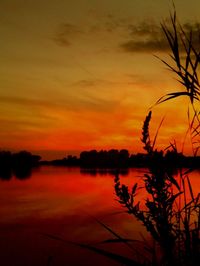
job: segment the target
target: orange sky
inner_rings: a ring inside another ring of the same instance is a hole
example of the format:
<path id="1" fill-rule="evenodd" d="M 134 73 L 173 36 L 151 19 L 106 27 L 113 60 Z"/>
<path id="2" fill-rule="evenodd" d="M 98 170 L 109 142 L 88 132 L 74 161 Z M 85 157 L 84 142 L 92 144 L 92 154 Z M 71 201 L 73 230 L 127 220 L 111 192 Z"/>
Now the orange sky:
<path id="1" fill-rule="evenodd" d="M 19 150 L 26 149 L 39 154 L 48 159 L 63 156 L 70 153 L 77 154 L 82 150 L 95 149 L 126 148 L 133 152 L 142 152 L 142 146 L 140 139 L 142 124 L 150 106 L 154 104 L 158 98 L 167 93 L 181 89 L 174 77 L 154 55 L 155 54 L 165 59 L 168 52 L 160 28 L 160 22 L 168 16 L 170 8 L 170 1 L 118 0 L 101 1 L 77 0 L 72 1 L 62 0 L 34 0 L 0 0 L 0 32 L 1 36 L 0 53 L 0 149 Z M 176 99 L 170 103 L 166 103 L 156 107 L 153 111 L 153 116 L 151 128 L 153 136 L 160 120 L 166 115 L 158 140 L 158 147 L 165 147 L 174 139 L 178 140 L 180 149 L 187 127 L 187 110 L 188 102 L 184 99 Z M 195 22 L 199 21 L 199 12 L 200 4 L 195 0 L 176 0 L 175 3 L 180 21 L 193 27 Z M 186 153 L 191 153 L 191 146 L 188 141 L 185 146 Z"/>

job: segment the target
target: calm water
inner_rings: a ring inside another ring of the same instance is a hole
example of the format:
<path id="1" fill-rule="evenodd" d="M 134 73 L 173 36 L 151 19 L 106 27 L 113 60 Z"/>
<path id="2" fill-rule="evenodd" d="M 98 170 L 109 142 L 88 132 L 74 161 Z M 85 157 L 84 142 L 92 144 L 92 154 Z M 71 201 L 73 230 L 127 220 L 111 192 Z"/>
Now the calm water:
<path id="1" fill-rule="evenodd" d="M 93 175 L 80 173 L 80 168 L 74 168 L 49 167 L 49 166 L 34 170 L 31 177 L 25 180 L 19 180 L 13 177 L 10 181 L 6 181 L 0 180 L 0 198 L 1 202 L 0 213 L 0 265 L 5 266 L 13 266 L 68 265 L 120 265 L 112 263 L 109 259 L 68 243 L 49 238 L 45 234 L 57 236 L 67 241 L 74 241 L 80 243 L 89 243 L 113 252 L 116 252 L 132 256 L 122 244 L 106 244 L 98 243 L 106 239 L 112 238 L 112 235 L 99 224 L 96 219 L 102 222 L 120 234 L 121 236 L 136 239 L 141 239 L 141 232 L 148 240 L 148 237 L 140 224 L 132 217 L 124 212 L 124 210 L 117 201 L 114 191 L 114 182 L 112 174 L 101 174 Z M 124 183 L 131 186 L 136 182 L 140 182 L 142 177 L 142 169 L 130 169 L 129 174 L 121 177 Z M 200 173 L 194 172 L 191 177 L 195 192 L 199 192 L 200 184 Z M 138 199 L 143 200 L 144 194 L 140 193 Z"/>

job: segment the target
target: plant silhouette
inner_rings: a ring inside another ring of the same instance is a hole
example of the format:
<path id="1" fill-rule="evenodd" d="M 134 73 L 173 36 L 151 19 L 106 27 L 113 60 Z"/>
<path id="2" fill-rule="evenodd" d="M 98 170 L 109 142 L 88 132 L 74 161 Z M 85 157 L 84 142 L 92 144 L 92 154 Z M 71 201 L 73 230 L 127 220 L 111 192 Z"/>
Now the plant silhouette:
<path id="1" fill-rule="evenodd" d="M 149 126 L 151 120 L 152 112 L 150 111 L 145 120 L 143 125 L 141 141 L 144 145 L 144 149 L 147 153 L 148 161 L 148 169 L 143 178 L 145 190 L 147 194 L 145 202 L 145 207 L 141 207 L 141 203 L 137 201 L 137 193 L 138 183 L 134 184 L 131 190 L 125 185 L 121 183 L 118 173 L 115 177 L 115 191 L 120 203 L 125 206 L 128 212 L 142 222 L 146 229 L 151 235 L 160 249 L 160 258 L 154 258 L 153 265 L 198 265 L 200 260 L 200 248 L 199 244 L 200 224 L 200 194 L 194 195 L 188 174 L 194 169 L 183 170 L 180 166 L 179 162 L 181 157 L 176 148 L 176 143 L 170 145 L 167 149 L 158 151 L 155 147 L 157 132 L 153 142 L 151 142 Z M 174 14 L 170 16 L 171 20 L 171 27 L 162 23 L 162 28 L 167 39 L 172 53 L 171 58 L 175 63 L 175 67 L 161 59 L 162 62 L 171 70 L 177 74 L 180 82 L 186 91 L 170 93 L 160 98 L 155 104 L 159 104 L 177 97 L 186 96 L 189 98 L 193 113 L 192 119 L 188 121 L 191 134 L 194 155 L 196 156 L 199 148 L 199 146 L 194 147 L 194 144 L 200 144 L 196 139 L 200 134 L 200 126 L 199 113 L 196 108 L 196 102 L 199 102 L 200 88 L 197 71 L 200 60 L 200 52 L 193 46 L 192 32 L 187 35 L 179 23 L 177 23 L 175 10 Z M 179 178 L 176 177 L 178 172 Z"/>

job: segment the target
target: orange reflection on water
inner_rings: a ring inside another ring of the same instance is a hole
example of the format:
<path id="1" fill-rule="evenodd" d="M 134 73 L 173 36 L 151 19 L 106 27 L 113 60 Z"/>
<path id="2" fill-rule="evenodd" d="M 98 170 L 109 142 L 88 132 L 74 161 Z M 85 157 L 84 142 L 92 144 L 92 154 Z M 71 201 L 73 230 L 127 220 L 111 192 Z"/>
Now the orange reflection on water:
<path id="1" fill-rule="evenodd" d="M 87 243 L 94 243 L 114 237 L 97 222 L 96 219 L 104 223 L 124 237 L 136 239 L 140 239 L 140 232 L 147 236 L 141 225 L 131 216 L 123 211 L 127 211 L 117 202 L 114 190 L 114 178 L 111 174 L 101 175 L 80 174 L 80 168 L 43 167 L 34 171 L 31 178 L 22 181 L 15 178 L 9 181 L 0 181 L 0 194 L 1 200 L 0 219 L 0 246 L 1 250 L 0 259 L 4 266 L 17 265 L 12 263 L 16 262 L 23 266 L 31 265 L 47 265 L 49 255 L 53 257 L 56 265 L 115 265 L 109 261 L 88 251 L 84 251 L 71 245 L 65 245 L 49 238 L 45 237 L 44 234 L 50 234 L 56 236 L 60 236 L 64 239 L 72 241 Z M 142 183 L 143 169 L 130 169 L 128 176 L 121 176 L 121 180 L 130 187 L 136 182 Z M 199 172 L 191 173 L 191 181 L 194 189 L 194 193 L 198 193 L 200 186 Z M 119 252 L 119 246 L 107 246 L 107 249 Z M 138 200 L 144 200 L 145 194 L 141 191 L 138 195 Z M 120 250 L 127 254 L 127 250 L 120 246 Z M 85 264 L 80 264 L 84 261 Z"/>

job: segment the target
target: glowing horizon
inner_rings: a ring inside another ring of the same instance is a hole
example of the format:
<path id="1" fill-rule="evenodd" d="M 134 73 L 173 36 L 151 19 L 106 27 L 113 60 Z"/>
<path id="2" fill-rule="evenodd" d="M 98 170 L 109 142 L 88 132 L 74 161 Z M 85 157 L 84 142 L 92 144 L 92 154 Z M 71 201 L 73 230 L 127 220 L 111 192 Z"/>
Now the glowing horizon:
<path id="1" fill-rule="evenodd" d="M 135 153 L 143 151 L 140 139 L 142 125 L 149 108 L 164 94 L 182 89 L 174 77 L 153 54 L 169 60 L 168 51 L 160 26 L 162 20 L 169 16 L 170 6 L 170 1 L 148 3 L 136 0 L 132 1 L 100 1 L 95 0 L 91 3 L 78 0 L 72 2 L 48 0 L 31 2 L 2 0 L 0 4 L 1 22 L 0 28 L 2 40 L 0 52 L 1 57 L 0 68 L 1 77 L 0 90 L 0 149 L 13 150 L 27 150 L 41 154 L 43 158 L 52 159 L 59 155 L 76 154 L 83 150 L 99 149 L 126 149 Z M 154 107 L 151 125 L 152 138 L 161 120 L 165 116 L 164 123 L 160 130 L 157 144 L 159 148 L 165 148 L 171 141 L 176 140 L 180 152 L 187 129 L 187 113 L 188 103 L 186 99 L 178 99 Z M 189 5 L 186 0 L 180 2 L 176 0 L 175 3 L 179 19 L 184 24 L 194 28 L 199 18 L 198 12 L 200 5 L 195 0 L 191 0 Z M 191 154 L 191 145 L 187 139 L 184 150 L 186 154 Z"/>

